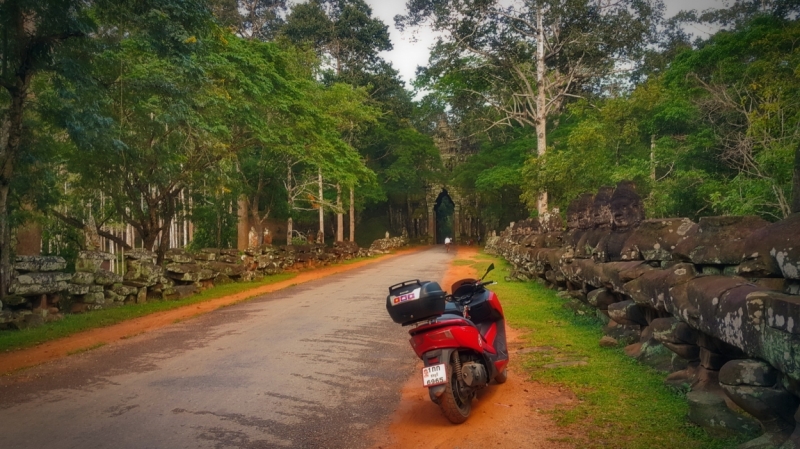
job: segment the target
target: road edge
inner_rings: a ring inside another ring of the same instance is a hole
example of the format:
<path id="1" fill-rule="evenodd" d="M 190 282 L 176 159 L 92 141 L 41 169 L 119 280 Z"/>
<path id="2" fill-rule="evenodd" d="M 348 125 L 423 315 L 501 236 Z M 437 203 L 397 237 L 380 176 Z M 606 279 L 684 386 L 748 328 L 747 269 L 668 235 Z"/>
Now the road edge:
<path id="1" fill-rule="evenodd" d="M 296 285 L 331 276 L 397 257 L 421 251 L 429 246 L 419 246 L 400 250 L 374 258 L 352 263 L 332 266 L 300 272 L 296 277 L 288 280 L 262 286 L 202 302 L 135 318 L 108 326 L 92 329 L 30 347 L 16 350 L 0 354 L 0 376 L 7 375 L 80 352 L 158 329 L 212 312 L 220 308 L 242 302 Z M 325 270 L 325 274 L 320 274 L 320 270 Z"/>

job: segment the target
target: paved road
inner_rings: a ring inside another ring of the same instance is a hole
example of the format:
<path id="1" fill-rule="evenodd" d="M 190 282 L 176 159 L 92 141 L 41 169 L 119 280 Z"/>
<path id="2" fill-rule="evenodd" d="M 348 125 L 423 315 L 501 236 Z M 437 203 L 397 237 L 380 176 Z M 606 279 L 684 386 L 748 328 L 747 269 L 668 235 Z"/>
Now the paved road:
<path id="1" fill-rule="evenodd" d="M 0 378 L 0 448 L 282 448 L 286 447 L 353 448 L 369 446 L 368 431 L 386 422 L 398 400 L 401 386 L 414 369 L 415 357 L 408 344 L 407 331 L 390 321 L 385 309 L 385 297 L 390 284 L 413 278 L 440 280 L 452 255 L 439 248 L 402 256 L 328 278 L 303 284 L 128 340 Z"/>

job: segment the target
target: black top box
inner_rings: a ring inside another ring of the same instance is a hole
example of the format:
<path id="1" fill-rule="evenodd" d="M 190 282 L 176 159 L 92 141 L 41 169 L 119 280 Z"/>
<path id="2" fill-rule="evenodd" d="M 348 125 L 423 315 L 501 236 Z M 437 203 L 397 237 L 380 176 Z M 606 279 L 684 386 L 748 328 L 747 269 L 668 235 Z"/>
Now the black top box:
<path id="1" fill-rule="evenodd" d="M 410 280 L 389 287 L 386 305 L 388 313 L 394 322 L 405 325 L 432 318 L 443 314 L 445 307 L 445 298 L 446 294 L 441 288 L 437 282 L 429 281 Z"/>

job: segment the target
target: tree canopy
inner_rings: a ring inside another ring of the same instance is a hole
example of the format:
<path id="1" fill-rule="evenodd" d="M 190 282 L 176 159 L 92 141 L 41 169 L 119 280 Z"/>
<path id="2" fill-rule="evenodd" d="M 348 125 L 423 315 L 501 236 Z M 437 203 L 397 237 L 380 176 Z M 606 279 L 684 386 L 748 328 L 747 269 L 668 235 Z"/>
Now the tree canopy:
<path id="1" fill-rule="evenodd" d="M 171 246 L 234 246 L 248 230 L 261 244 L 268 222 L 282 221 L 289 244 L 318 221 L 317 235 L 343 239 L 343 215 L 350 215 L 350 239 L 358 222 L 389 215 L 391 231 L 411 230 L 411 237 L 423 238 L 419 223 L 431 208 L 430 195 L 445 187 L 459 189 L 465 213 L 483 223 L 470 232 L 485 232 L 529 215 L 562 209 L 577 196 L 623 180 L 634 180 L 651 217 L 753 214 L 775 220 L 800 210 L 800 110 L 798 2 L 737 0 L 721 8 L 683 12 L 666 19 L 661 0 L 527 0 L 513 3 L 485 0 L 410 0 L 395 25 L 404 30 L 427 25 L 439 33 L 427 66 L 420 69 L 411 91 L 382 52 L 393 49 L 388 27 L 363 0 L 315 0 L 293 4 L 284 0 L 8 1 L 0 3 L 0 293 L 9 280 L 13 230 L 35 220 L 45 224 L 46 252 L 74 251 L 86 245 L 80 235 L 88 227 L 121 248 L 143 247 L 163 253 Z M 698 39 L 689 33 L 691 23 L 711 24 L 717 32 Z"/>

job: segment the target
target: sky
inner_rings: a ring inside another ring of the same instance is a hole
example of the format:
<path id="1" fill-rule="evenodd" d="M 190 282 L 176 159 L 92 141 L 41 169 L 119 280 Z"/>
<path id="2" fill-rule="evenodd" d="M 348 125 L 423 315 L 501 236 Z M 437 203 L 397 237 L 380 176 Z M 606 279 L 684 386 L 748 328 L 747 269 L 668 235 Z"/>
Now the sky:
<path id="1" fill-rule="evenodd" d="M 433 33 L 427 29 L 418 29 L 416 35 L 416 43 L 411 38 L 411 32 L 407 30 L 403 34 L 394 27 L 394 15 L 405 14 L 405 0 L 364 0 L 373 8 L 373 16 L 379 18 L 388 26 L 394 50 L 387 52 L 383 52 L 382 56 L 393 64 L 407 84 L 408 89 L 415 75 L 416 68 L 427 64 L 430 46 L 434 43 L 435 38 Z M 664 0 L 666 7 L 666 16 L 670 17 L 683 9 L 695 9 L 702 10 L 712 7 L 720 7 L 724 5 L 718 0 Z M 686 30 L 696 35 L 705 31 L 701 29 L 691 29 Z"/>

